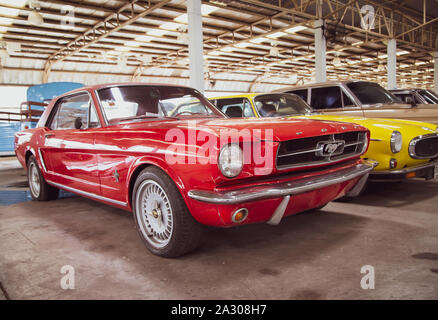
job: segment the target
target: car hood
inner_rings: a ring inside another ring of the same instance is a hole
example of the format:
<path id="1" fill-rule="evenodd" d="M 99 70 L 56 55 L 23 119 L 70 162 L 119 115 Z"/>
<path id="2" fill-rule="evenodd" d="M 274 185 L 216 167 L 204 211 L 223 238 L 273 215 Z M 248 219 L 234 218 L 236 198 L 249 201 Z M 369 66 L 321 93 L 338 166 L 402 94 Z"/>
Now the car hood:
<path id="1" fill-rule="evenodd" d="M 433 133 L 436 133 L 437 125 L 428 123 L 415 121 L 394 119 L 368 118 L 359 117 L 343 116 L 320 115 L 314 115 L 299 117 L 300 118 L 325 120 L 347 122 L 358 124 L 370 130 L 372 140 L 373 139 L 381 139 L 389 136 L 394 131 L 400 131 L 404 136 L 412 138 L 421 135 Z"/>
<path id="2" fill-rule="evenodd" d="M 153 129 L 166 131 L 172 129 L 204 131 L 212 133 L 219 136 L 228 130 L 232 130 L 240 136 L 252 139 L 257 130 L 261 131 L 260 139 L 264 140 L 283 141 L 297 138 L 301 138 L 339 133 L 351 131 L 366 130 L 358 124 L 335 122 L 323 119 L 292 119 L 288 117 L 283 118 L 261 118 L 227 119 L 211 119 L 207 118 L 197 119 L 196 118 L 180 120 L 166 120 L 143 122 L 134 123 L 122 126 L 121 128 L 125 128 L 143 130 L 147 128 L 147 130 Z"/>

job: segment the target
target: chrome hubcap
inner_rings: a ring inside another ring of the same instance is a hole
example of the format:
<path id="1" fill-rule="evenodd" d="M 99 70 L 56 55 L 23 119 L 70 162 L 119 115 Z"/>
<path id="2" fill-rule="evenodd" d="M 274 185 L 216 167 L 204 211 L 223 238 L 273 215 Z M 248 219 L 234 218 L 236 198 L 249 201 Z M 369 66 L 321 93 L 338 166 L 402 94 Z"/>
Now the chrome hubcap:
<path id="1" fill-rule="evenodd" d="M 30 166 L 29 171 L 29 185 L 33 196 L 37 198 L 39 196 L 41 187 L 39 173 L 38 174 L 38 169 L 34 163 L 33 162 Z"/>
<path id="2" fill-rule="evenodd" d="M 157 248 L 161 248 L 167 245 L 171 238 L 173 231 L 173 219 L 171 206 L 167 195 L 161 186 L 153 180 L 144 180 L 141 184 L 136 195 L 136 214 L 140 229 L 147 241 L 155 247 Z"/>

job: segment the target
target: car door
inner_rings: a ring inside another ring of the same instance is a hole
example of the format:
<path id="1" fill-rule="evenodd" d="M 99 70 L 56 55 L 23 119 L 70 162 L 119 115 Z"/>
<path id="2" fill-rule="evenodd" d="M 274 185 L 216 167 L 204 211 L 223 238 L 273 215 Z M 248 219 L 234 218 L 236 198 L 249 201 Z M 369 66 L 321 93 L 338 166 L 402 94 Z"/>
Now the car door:
<path id="1" fill-rule="evenodd" d="M 344 92 L 340 86 L 334 85 L 335 86 L 312 87 L 310 93 L 310 104 L 314 110 L 321 112 L 330 114 L 334 115 L 347 116 L 363 116 L 363 112 L 361 108 L 355 105 L 352 99 Z"/>
<path id="2" fill-rule="evenodd" d="M 48 173 L 48 180 L 54 184 L 67 189 L 74 189 L 71 191 L 80 191 L 95 195 L 100 193 L 100 186 L 97 168 L 97 157 L 95 153 L 94 146 L 95 135 L 94 128 L 100 126 L 93 103 L 88 92 L 84 92 L 62 98 L 56 103 L 48 123 L 44 136 L 44 145 L 42 150 Z"/>

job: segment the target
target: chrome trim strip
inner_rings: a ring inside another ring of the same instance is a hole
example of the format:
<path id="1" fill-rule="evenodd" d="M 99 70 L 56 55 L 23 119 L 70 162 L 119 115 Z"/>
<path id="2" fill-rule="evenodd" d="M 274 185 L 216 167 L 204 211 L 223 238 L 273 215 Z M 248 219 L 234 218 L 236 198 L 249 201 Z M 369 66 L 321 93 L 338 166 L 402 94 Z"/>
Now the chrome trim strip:
<path id="1" fill-rule="evenodd" d="M 278 159 L 279 158 L 290 156 L 301 154 L 310 153 L 321 151 L 322 151 L 322 147 L 320 147 L 318 148 L 309 150 L 305 150 L 291 153 L 283 154 L 282 155 L 278 155 Z"/>
<path id="2" fill-rule="evenodd" d="M 425 164 L 422 164 L 417 166 L 400 169 L 395 170 L 375 171 L 372 172 L 371 175 L 392 174 L 402 174 L 411 172 L 427 168 L 437 165 L 438 165 L 438 160 L 434 160 L 436 161 L 429 162 Z"/>
<path id="3" fill-rule="evenodd" d="M 370 139 L 370 141 L 372 141 L 379 142 L 383 140 L 379 139 Z"/>
<path id="4" fill-rule="evenodd" d="M 349 143 L 344 145 L 344 147 L 347 147 L 357 145 L 363 144 L 366 142 L 364 141 L 357 141 L 359 142 Z"/>
<path id="5" fill-rule="evenodd" d="M 279 205 L 276 209 L 271 217 L 267 222 L 267 224 L 274 225 L 278 225 L 282 219 L 284 215 L 286 209 L 289 203 L 290 199 L 290 195 L 286 195 L 288 196 L 285 196 Z"/>
<path id="6" fill-rule="evenodd" d="M 56 187 L 84 196 L 107 202 L 112 203 L 126 207 L 128 206 L 127 203 L 111 199 L 101 196 L 87 192 L 73 188 L 47 180 L 46 181 L 46 182 Z"/>
<path id="7" fill-rule="evenodd" d="M 42 167 L 43 167 L 44 172 L 47 172 L 46 166 L 41 152 L 40 148 L 38 148 L 38 153 Z"/>
<path id="8" fill-rule="evenodd" d="M 201 190 L 190 190 L 187 195 L 192 199 L 207 203 L 228 205 L 269 198 L 275 198 L 298 194 L 330 186 L 336 184 L 351 180 L 364 175 L 372 171 L 377 162 L 372 161 L 365 161 L 362 163 L 336 172 L 325 174 L 319 176 L 278 183 L 274 185 L 266 185 L 249 187 L 222 192 L 207 191 Z"/>
<path id="9" fill-rule="evenodd" d="M 436 155 L 421 157 L 423 156 L 417 156 L 415 152 L 415 147 L 418 142 L 424 140 L 432 138 L 436 138 L 438 137 L 438 133 L 430 133 L 432 134 L 427 134 L 419 136 L 416 137 L 411 140 L 409 144 L 408 151 L 409 155 L 414 159 L 429 159 L 434 158 L 438 156 L 438 152 Z"/>

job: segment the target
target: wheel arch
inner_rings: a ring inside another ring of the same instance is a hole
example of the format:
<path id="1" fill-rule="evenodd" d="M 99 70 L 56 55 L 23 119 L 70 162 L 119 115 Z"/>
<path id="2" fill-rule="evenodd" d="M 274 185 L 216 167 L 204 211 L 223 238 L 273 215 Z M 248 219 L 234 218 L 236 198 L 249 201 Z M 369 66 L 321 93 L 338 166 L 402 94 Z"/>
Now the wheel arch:
<path id="1" fill-rule="evenodd" d="M 186 192 L 184 192 L 185 186 L 180 176 L 175 173 L 166 163 L 158 159 L 154 158 L 140 158 L 135 161 L 132 165 L 129 171 L 127 182 L 128 200 L 129 205 L 132 209 L 132 199 L 134 186 L 138 176 L 146 168 L 151 167 L 155 167 L 159 169 L 165 173 L 175 184 L 182 196 L 185 201 L 187 202 Z"/>

